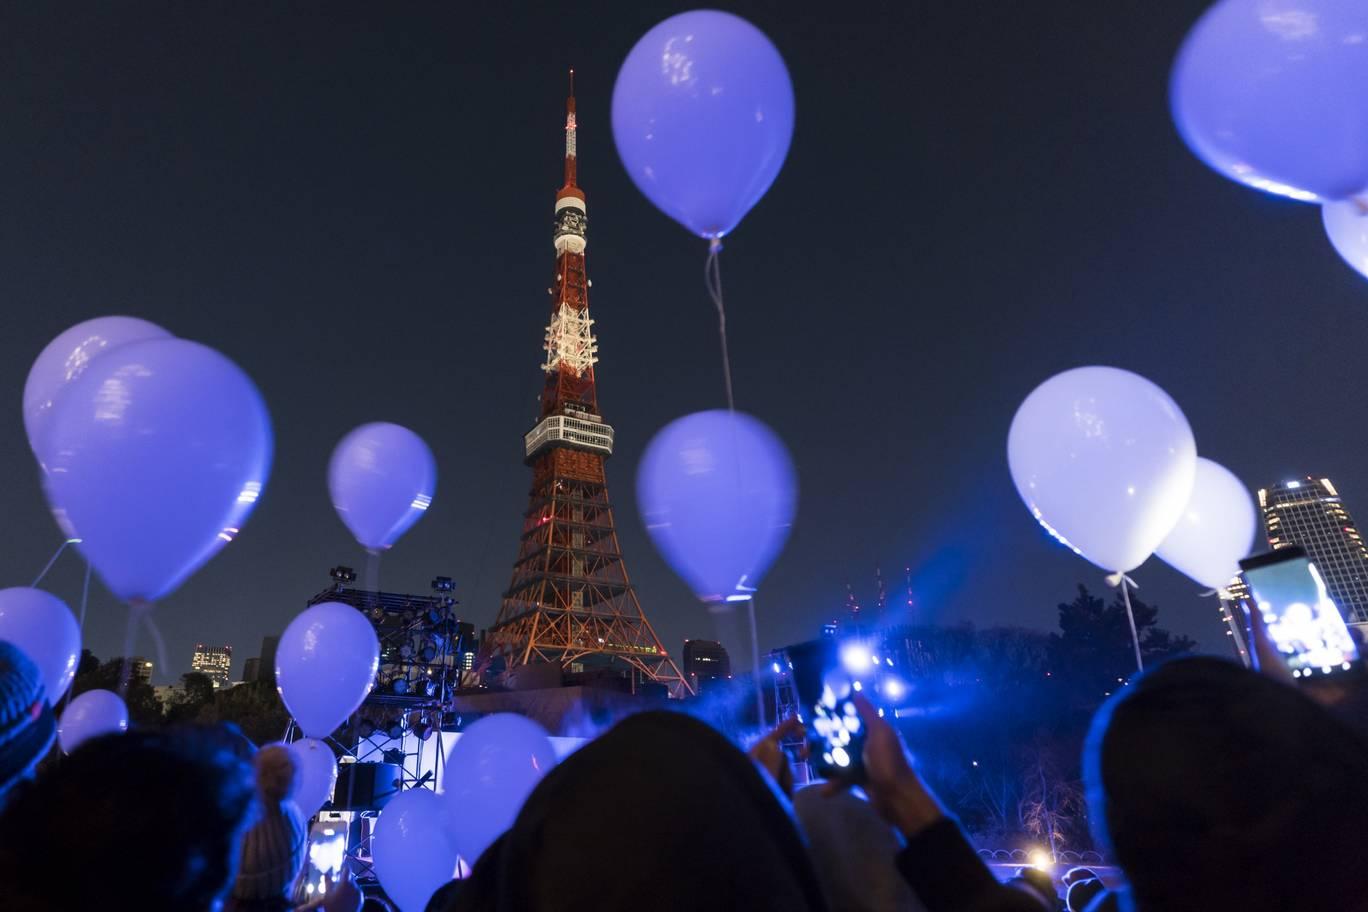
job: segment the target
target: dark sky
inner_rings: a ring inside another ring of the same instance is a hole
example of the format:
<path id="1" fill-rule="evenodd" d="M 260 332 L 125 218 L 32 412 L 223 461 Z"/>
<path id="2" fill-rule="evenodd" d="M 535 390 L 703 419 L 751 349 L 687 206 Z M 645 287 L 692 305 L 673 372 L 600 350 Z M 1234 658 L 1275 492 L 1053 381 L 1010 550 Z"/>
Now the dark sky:
<path id="1" fill-rule="evenodd" d="M 654 209 L 631 185 L 613 150 L 608 113 L 615 71 L 637 37 L 679 7 L 650 4 L 253 4 L 9 4 L 0 16 L 0 445 L 3 584 L 26 585 L 58 543 L 23 434 L 19 402 L 29 363 L 67 325 L 102 314 L 133 313 L 228 353 L 258 382 L 273 412 L 277 461 L 266 494 L 238 539 L 157 610 L 175 674 L 186 669 L 195 640 L 232 643 L 240 664 L 326 584 L 330 565 L 364 561 L 330 507 L 323 476 L 331 447 L 356 423 L 385 419 L 412 427 L 433 446 L 441 474 L 434 508 L 382 562 L 383 587 L 423 593 L 435 573 L 456 577 L 466 618 L 488 625 L 508 579 L 530 479 L 520 443 L 536 414 L 555 190 L 559 185 L 565 67 L 578 69 L 581 183 L 588 191 L 601 407 L 619 436 L 608 473 L 624 549 L 644 607 L 671 651 L 716 627 L 651 549 L 633 504 L 634 468 L 648 437 L 668 420 L 723 400 L 714 318 L 701 281 L 705 246 Z M 1204 4 L 1196 1 L 962 3 L 735 5 L 779 46 L 794 78 L 798 126 L 780 178 L 727 243 L 723 264 L 738 404 L 769 422 L 791 446 L 801 477 L 798 525 L 758 600 L 763 646 L 804 639 L 841 603 L 848 578 L 869 601 L 876 562 L 897 587 L 910 563 L 920 618 L 1050 627 L 1079 580 L 1101 589 L 1101 573 L 1045 538 L 1018 499 L 1006 468 L 1005 439 L 1014 408 L 1036 383 L 1064 368 L 1098 362 L 1138 370 L 1166 388 L 1186 410 L 1202 453 L 1229 466 L 1252 487 L 1305 472 L 1333 477 L 1351 508 L 1368 511 L 1361 356 L 1368 327 L 1368 286 L 1335 258 L 1312 207 L 1273 200 L 1219 179 L 1184 149 L 1167 116 L 1167 72 L 1175 47 Z M 1134 574 L 1166 624 L 1223 648 L 1216 607 L 1157 559 Z M 126 609 L 96 587 L 86 642 L 104 656 L 119 651 Z M 82 564 L 64 557 L 47 583 L 75 605 Z"/>

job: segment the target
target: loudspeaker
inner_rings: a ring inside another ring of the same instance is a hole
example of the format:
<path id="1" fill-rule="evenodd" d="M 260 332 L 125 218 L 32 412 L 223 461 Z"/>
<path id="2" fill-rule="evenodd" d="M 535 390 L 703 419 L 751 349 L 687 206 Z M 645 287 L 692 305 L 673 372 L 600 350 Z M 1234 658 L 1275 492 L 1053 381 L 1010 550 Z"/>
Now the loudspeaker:
<path id="1" fill-rule="evenodd" d="M 380 810 L 399 792 L 402 779 L 401 769 L 397 764 L 383 763 L 348 763 L 339 765 L 338 777 L 333 796 L 333 809 L 355 811 Z"/>

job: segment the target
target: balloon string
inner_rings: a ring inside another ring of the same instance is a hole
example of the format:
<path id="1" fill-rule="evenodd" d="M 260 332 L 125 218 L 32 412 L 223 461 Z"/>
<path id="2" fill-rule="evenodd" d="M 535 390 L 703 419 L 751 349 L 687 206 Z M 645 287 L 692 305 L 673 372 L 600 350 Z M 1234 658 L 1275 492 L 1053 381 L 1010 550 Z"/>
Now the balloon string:
<path id="1" fill-rule="evenodd" d="M 131 674 L 131 661 L 135 640 L 135 633 L 141 619 L 150 608 L 150 603 L 140 598 L 134 598 L 129 601 L 129 617 L 126 625 L 121 669 L 118 689 L 118 693 L 121 698 L 125 697 Z"/>
<path id="2" fill-rule="evenodd" d="M 752 674 L 756 695 L 756 702 L 759 721 L 763 736 L 767 724 L 764 703 L 762 676 L 760 666 L 757 628 L 755 610 L 755 599 L 753 594 L 747 601 L 747 608 L 750 632 L 750 640 L 752 659 Z"/>
<path id="3" fill-rule="evenodd" d="M 43 580 L 65 549 L 71 543 L 71 539 L 65 539 L 59 546 L 41 571 L 31 584 L 30 588 L 37 587 L 39 583 Z"/>
<path id="4" fill-rule="evenodd" d="M 705 285 L 718 313 L 719 332 L 727 406 L 729 411 L 735 411 L 731 370 L 726 329 L 726 318 L 720 273 L 720 261 L 719 256 L 722 246 L 720 238 L 711 238 L 708 256 L 705 262 Z"/>
<path id="5" fill-rule="evenodd" d="M 92 565 L 87 560 L 85 570 L 79 609 L 79 626 L 83 634 L 86 617 L 89 595 L 89 591 L 92 572 Z"/>
<path id="6" fill-rule="evenodd" d="M 1120 581 L 1120 587 L 1129 623 L 1138 671 L 1143 672 L 1144 668 L 1136 624 L 1128 591 L 1131 584 L 1129 578 L 1122 574 Z"/>
<path id="7" fill-rule="evenodd" d="M 158 666 L 164 669 L 168 668 L 167 653 L 163 637 L 150 612 L 144 613 L 142 619 L 153 639 L 157 658 Z"/>

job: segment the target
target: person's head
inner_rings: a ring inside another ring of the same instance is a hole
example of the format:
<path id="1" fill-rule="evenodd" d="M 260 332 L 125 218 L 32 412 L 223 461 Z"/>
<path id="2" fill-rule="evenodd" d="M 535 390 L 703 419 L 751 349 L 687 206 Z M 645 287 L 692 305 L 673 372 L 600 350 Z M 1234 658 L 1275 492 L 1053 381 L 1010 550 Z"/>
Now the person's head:
<path id="1" fill-rule="evenodd" d="M 1100 879 L 1094 877 L 1086 879 L 1076 879 L 1069 885 L 1066 900 L 1066 909 L 1070 912 L 1086 912 L 1096 898 L 1106 892 L 1106 888 Z"/>
<path id="2" fill-rule="evenodd" d="M 677 712 L 655 711 L 633 715 L 567 757 L 544 777 L 526 801 L 513 825 L 476 861 L 470 878 L 435 895 L 435 907 L 450 911 L 520 907 L 547 912 L 584 908 L 584 896 L 564 888 L 612 858 L 612 875 L 594 879 L 593 907 L 601 912 L 647 908 L 668 912 L 707 908 L 716 912 L 761 908 L 824 909 L 821 889 L 792 818 L 763 773 L 746 755 L 705 723 Z"/>
<path id="3" fill-rule="evenodd" d="M 0 853 L 0 883 L 5 883 L 7 910 L 70 908 L 149 908 L 202 912 L 223 896 L 235 873 L 240 839 L 253 814 L 255 790 L 250 766 L 238 759 L 220 738 L 197 728 L 160 731 L 136 731 L 94 739 L 84 744 L 15 799 L 4 818 L 6 850 Z M 35 871 L 70 872 L 71 877 L 37 877 Z"/>
<path id="4" fill-rule="evenodd" d="M 919 909 L 923 907 L 893 862 L 903 843 L 899 836 L 878 814 L 867 800 L 847 790 L 827 795 L 825 785 L 811 785 L 798 790 L 793 797 L 793 807 L 807 842 L 817 875 L 831 908 L 857 912 Z"/>
<path id="5" fill-rule="evenodd" d="M 277 806 L 284 802 L 293 798 L 298 788 L 301 774 L 293 755 L 287 746 L 280 744 L 272 744 L 259 749 L 253 758 L 257 788 L 263 804 L 270 806 Z"/>
<path id="6" fill-rule="evenodd" d="M 1080 866 L 1069 869 L 1062 877 L 1061 882 L 1066 889 L 1078 881 L 1099 879 L 1098 874 L 1090 868 Z"/>
<path id="7" fill-rule="evenodd" d="M 1357 874 L 1350 865 L 1326 865 L 1324 860 L 1368 838 L 1368 818 L 1345 809 L 1368 807 L 1368 743 L 1294 688 L 1217 658 L 1195 657 L 1172 661 L 1141 675 L 1133 685 L 1104 706 L 1095 719 L 1084 758 L 1089 801 L 1099 840 L 1110 848 L 1126 874 L 1137 909 L 1193 910 L 1240 909 L 1244 912 L 1293 908 L 1368 908 L 1368 896 L 1356 884 Z M 1358 896 L 1353 905 L 1343 905 L 1347 896 Z"/>
<path id="8" fill-rule="evenodd" d="M 1037 880 L 1027 878 L 1024 871 L 1005 882 L 1006 886 L 1019 892 L 1031 898 L 1043 912 L 1053 912 L 1057 908 L 1058 898 L 1052 889 L 1043 889 Z"/>
<path id="9" fill-rule="evenodd" d="M 0 808 L 6 802 L 7 796 L 16 784 L 31 774 L 35 766 L 48 752 L 56 736 L 56 723 L 39 668 L 24 652 L 9 642 L 0 641 Z"/>

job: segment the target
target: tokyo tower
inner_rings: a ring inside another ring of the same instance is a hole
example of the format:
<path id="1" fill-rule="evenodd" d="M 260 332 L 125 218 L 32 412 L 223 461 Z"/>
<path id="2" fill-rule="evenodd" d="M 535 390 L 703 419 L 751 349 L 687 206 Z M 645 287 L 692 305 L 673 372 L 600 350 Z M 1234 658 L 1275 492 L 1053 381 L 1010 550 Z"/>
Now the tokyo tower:
<path id="1" fill-rule="evenodd" d="M 585 258 L 587 227 L 585 194 L 577 184 L 576 113 L 572 70 L 565 129 L 564 184 L 556 195 L 553 240 L 556 253 L 555 283 L 551 289 L 550 321 L 545 331 L 545 381 L 537 424 L 524 437 L 526 463 L 532 467 L 533 481 L 512 577 L 488 637 L 493 654 L 504 656 L 510 669 L 527 664 L 558 663 L 563 669 L 617 667 L 631 674 L 635 682 L 644 679 L 664 684 L 674 697 L 690 693 L 689 686 L 644 615 L 625 568 L 605 480 L 604 461 L 612 452 L 614 433 L 598 412 L 595 371 L 598 349 L 589 310 Z"/>

